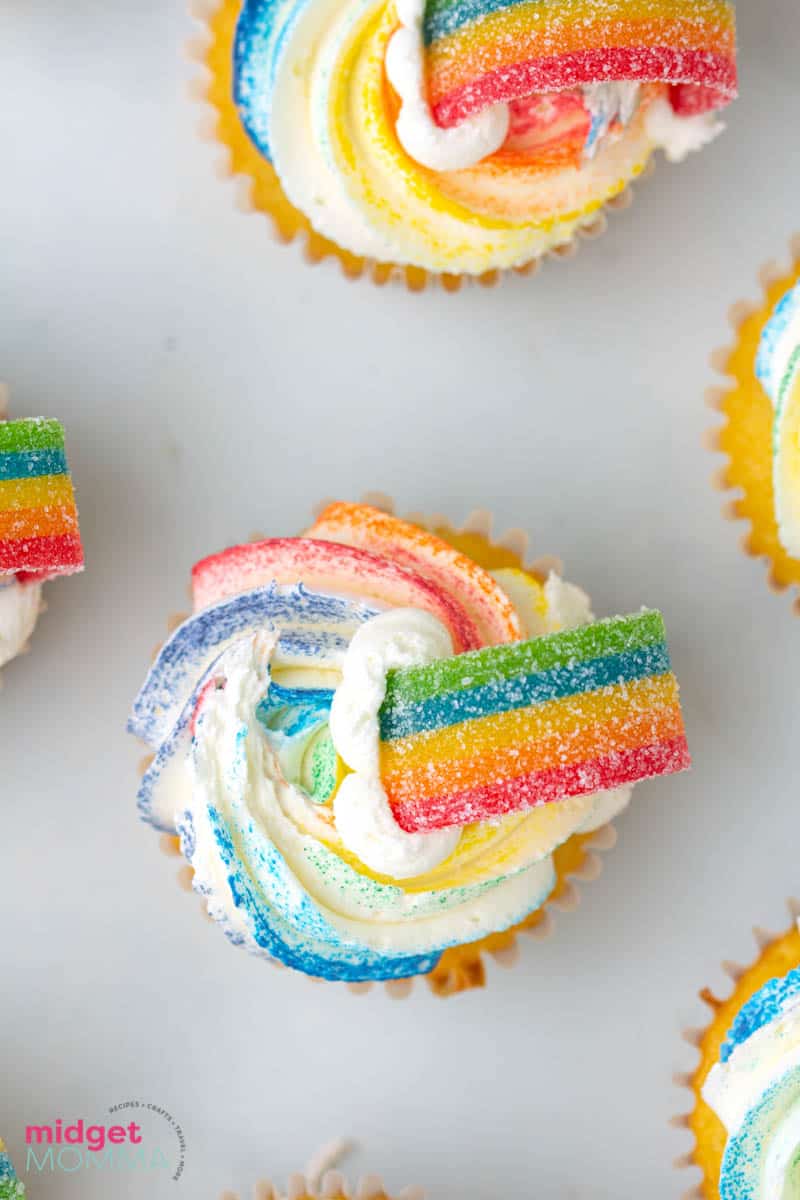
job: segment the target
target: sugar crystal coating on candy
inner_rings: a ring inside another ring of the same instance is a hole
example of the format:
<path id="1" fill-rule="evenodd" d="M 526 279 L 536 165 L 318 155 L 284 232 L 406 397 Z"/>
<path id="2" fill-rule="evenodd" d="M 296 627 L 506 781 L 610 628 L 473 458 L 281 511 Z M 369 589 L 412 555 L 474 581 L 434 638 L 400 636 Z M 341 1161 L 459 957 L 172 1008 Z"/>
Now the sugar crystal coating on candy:
<path id="1" fill-rule="evenodd" d="M 313 538 L 278 538 L 236 546 L 200 561 L 192 569 L 192 579 L 195 607 L 199 609 L 231 595 L 271 583 L 291 585 L 301 582 L 310 589 L 345 595 L 356 594 L 385 605 L 417 607 L 438 617 L 449 631 L 458 649 L 471 649 L 481 644 L 480 631 L 461 601 L 438 584 L 411 567 L 354 546 Z"/>
<path id="2" fill-rule="evenodd" d="M 528 94 L 553 92 L 608 81 L 664 82 L 673 85 L 671 98 L 676 111 L 691 115 L 723 106 L 735 97 L 737 88 L 735 13 L 726 0 L 449 0 L 428 0 L 423 27 L 427 50 L 428 90 L 435 120 L 442 126 L 452 126 L 492 103 L 512 101 Z"/>
<path id="3" fill-rule="evenodd" d="M 512 603 L 490 573 L 432 533 L 372 506 L 342 502 L 329 504 L 308 532 L 311 537 L 351 545 L 388 558 L 416 571 L 440 587 L 454 589 L 481 635 L 481 641 L 491 644 L 518 639 L 522 634 L 521 624 Z"/>
<path id="4" fill-rule="evenodd" d="M 675 677 L 671 672 L 662 616 L 656 612 L 645 612 L 515 644 L 484 649 L 424 666 L 390 672 L 380 716 L 382 782 L 397 822 L 409 832 L 473 823 L 541 804 L 610 788 L 690 766 Z"/>
<path id="5" fill-rule="evenodd" d="M 83 566 L 83 554 L 73 488 L 66 459 L 63 427 L 55 420 L 36 418 L 0 422 L 0 574 L 32 574 L 44 578 L 80 571 Z"/>

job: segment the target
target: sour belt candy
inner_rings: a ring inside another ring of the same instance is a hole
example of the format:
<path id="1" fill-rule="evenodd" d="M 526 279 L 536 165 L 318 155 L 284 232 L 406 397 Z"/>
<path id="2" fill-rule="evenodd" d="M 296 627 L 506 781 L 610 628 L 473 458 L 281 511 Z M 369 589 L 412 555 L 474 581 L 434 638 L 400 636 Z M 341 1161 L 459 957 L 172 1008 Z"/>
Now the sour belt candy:
<path id="1" fill-rule="evenodd" d="M 56 420 L 33 418 L 0 423 L 0 574 L 20 574 L 46 578 L 81 571 L 84 561 L 73 488 L 66 459 L 63 426 Z"/>
<path id="2" fill-rule="evenodd" d="M 686 769 L 690 762 L 679 701 L 677 681 L 671 671 L 663 620 L 658 612 L 646 611 L 523 642 L 488 648 L 388 673 L 385 699 L 379 713 L 381 780 L 398 825 L 411 832 L 470 824 L 572 796 L 587 794 Z"/>

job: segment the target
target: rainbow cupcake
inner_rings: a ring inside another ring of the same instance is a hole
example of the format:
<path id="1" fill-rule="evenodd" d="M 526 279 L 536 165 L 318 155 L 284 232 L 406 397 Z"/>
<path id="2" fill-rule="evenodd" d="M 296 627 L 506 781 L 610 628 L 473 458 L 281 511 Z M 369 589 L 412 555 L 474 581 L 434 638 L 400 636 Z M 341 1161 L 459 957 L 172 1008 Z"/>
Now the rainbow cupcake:
<path id="1" fill-rule="evenodd" d="M 699 1167 L 702 1181 L 686 1195 L 694 1200 L 786 1200 L 797 1195 L 800 1184 L 800 937 L 797 926 L 800 904 L 792 900 L 789 906 L 793 921 L 789 931 L 778 937 L 756 930 L 760 954 L 749 968 L 726 962 L 724 968 L 733 981 L 733 993 L 724 1001 L 705 988 L 701 994 L 713 1017 L 706 1029 L 686 1031 L 686 1039 L 699 1048 L 700 1061 L 695 1071 L 677 1079 L 692 1089 L 694 1109 L 674 1122 L 694 1133 L 695 1147 L 678 1162 L 681 1167 Z"/>
<path id="2" fill-rule="evenodd" d="M 128 729 L 151 747 L 138 797 L 141 816 L 182 850 L 208 911 L 235 945 L 311 976 L 365 987 L 384 980 L 400 995 L 421 975 L 442 995 L 484 983 L 483 950 L 508 960 L 519 930 L 545 931 L 546 905 L 574 903 L 570 876 L 591 877 L 599 866 L 588 847 L 608 844 L 608 822 L 628 804 L 634 781 L 687 768 L 688 752 L 661 617 L 652 611 L 595 623 L 586 595 L 541 563 L 523 566 L 524 540 L 515 535 L 496 545 L 483 521 L 459 533 L 442 522 L 405 521 L 374 505 L 333 503 L 300 538 L 274 538 L 237 546 L 203 560 L 191 571 L 195 613 L 178 625 L 157 656 L 132 711 Z"/>
<path id="3" fill-rule="evenodd" d="M 25 1200 L 26 1192 L 23 1184 L 18 1179 L 2 1138 L 0 1138 L 0 1200 Z"/>
<path id="4" fill-rule="evenodd" d="M 776 592 L 800 585 L 800 240 L 793 243 L 794 264 L 788 272 L 771 264 L 760 275 L 766 295 L 760 304 L 739 303 L 729 313 L 737 340 L 733 347 L 716 352 L 712 362 L 726 377 L 725 386 L 711 388 L 707 396 L 710 405 L 726 417 L 725 424 L 711 435 L 709 447 L 726 455 L 728 462 L 714 479 L 720 490 L 737 490 L 740 496 L 726 505 L 725 515 L 751 524 L 742 546 L 750 556 L 766 559 L 770 567 L 769 582 Z"/>
<path id="5" fill-rule="evenodd" d="M 252 206 L 270 215 L 283 239 L 305 238 L 312 260 L 334 254 L 351 277 L 369 270 L 377 283 L 400 274 L 413 289 L 423 287 L 430 276 L 455 289 L 466 276 L 492 281 L 499 270 L 527 271 L 548 253 L 565 254 L 580 234 L 601 231 L 603 207 L 620 201 L 660 147 L 673 162 L 710 142 L 722 128 L 718 113 L 737 95 L 735 15 L 730 0 L 492 0 L 224 0 L 206 17 L 208 35 L 197 52 L 211 74 L 206 96 L 217 112 L 215 135 L 231 152 L 230 170 L 249 179 Z"/>
<path id="6" fill-rule="evenodd" d="M 64 432 L 58 421 L 41 418 L 16 420 L 6 420 L 6 398 L 4 392 L 0 396 L 0 668 L 25 650 L 43 607 L 42 584 L 50 579 L 82 570 L 84 563 L 73 487 L 66 458 Z"/>

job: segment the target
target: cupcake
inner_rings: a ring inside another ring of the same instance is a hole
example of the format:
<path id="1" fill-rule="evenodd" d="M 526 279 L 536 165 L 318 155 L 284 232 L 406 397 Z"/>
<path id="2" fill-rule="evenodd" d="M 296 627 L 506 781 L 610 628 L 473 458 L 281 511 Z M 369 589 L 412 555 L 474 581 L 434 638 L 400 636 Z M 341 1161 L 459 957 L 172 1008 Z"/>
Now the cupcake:
<path id="1" fill-rule="evenodd" d="M 708 401 L 726 417 L 726 423 L 712 435 L 711 447 L 726 454 L 728 461 L 715 481 L 722 490 L 737 489 L 741 495 L 727 506 L 726 515 L 747 520 L 751 528 L 743 544 L 747 554 L 766 559 L 770 566 L 769 583 L 776 591 L 800 584 L 800 243 L 795 243 L 796 262 L 788 273 L 769 266 L 761 273 L 766 295 L 761 305 L 738 304 L 731 312 L 731 321 L 737 333 L 734 348 L 719 351 L 712 360 L 728 379 L 725 388 L 711 388 Z"/>
<path id="2" fill-rule="evenodd" d="M 43 607 L 42 586 L 45 581 L 82 570 L 84 562 L 73 489 L 65 454 L 64 431 L 58 421 L 41 418 L 5 420 L 4 397 L 0 396 L 0 510 L 0 668 L 25 650 Z"/>
<path id="3" fill-rule="evenodd" d="M 700 1167 L 703 1182 L 689 1194 L 699 1200 L 776 1200 L 796 1195 L 800 1176 L 798 1113 L 800 1109 L 800 934 L 796 925 L 800 905 L 791 901 L 792 927 L 778 938 L 756 931 L 761 954 L 748 969 L 726 962 L 724 967 L 735 983 L 730 997 L 723 1002 L 706 989 L 700 994 L 712 1011 L 712 1021 L 706 1029 L 687 1033 L 687 1039 L 699 1047 L 701 1059 L 695 1072 L 679 1081 L 688 1083 L 694 1094 L 694 1110 L 676 1121 L 692 1130 L 696 1147 L 681 1160 L 681 1165 Z"/>
<path id="4" fill-rule="evenodd" d="M 282 239 L 304 238 L 312 260 L 336 254 L 350 276 L 370 268 L 377 283 L 401 273 L 412 288 L 424 287 L 429 275 L 455 289 L 464 276 L 492 280 L 498 270 L 527 270 L 549 252 L 565 254 L 580 233 L 601 231 L 603 207 L 619 201 L 659 148 L 674 162 L 709 143 L 723 128 L 718 114 L 737 95 L 735 15 L 729 0 L 545 0 L 534 5 L 527 0 L 398 0 L 325 4 L 324 0 L 224 0 L 206 17 L 208 37 L 197 51 L 211 74 L 205 96 L 216 110 L 215 136 L 229 149 L 231 172 L 249 178 L 252 205 L 272 218 Z"/>
<path id="5" fill-rule="evenodd" d="M 192 570 L 193 615 L 179 625 L 159 652 L 133 708 L 128 729 L 152 748 L 137 800 L 143 818 L 166 835 L 176 835 L 208 910 L 234 944 L 311 976 L 361 985 L 387 980 L 402 991 L 418 975 L 443 994 L 484 982 L 482 950 L 511 957 L 516 930 L 542 928 L 546 902 L 575 899 L 568 878 L 597 872 L 586 848 L 629 802 L 634 781 L 684 769 L 689 762 L 677 691 L 658 612 L 594 622 L 586 594 L 543 564 L 524 567 L 515 534 L 504 546 L 474 527 L 459 534 L 440 522 L 406 521 L 370 504 L 332 503 L 303 536 L 240 544 L 200 561 Z"/>
<path id="6" fill-rule="evenodd" d="M 18 1179 L 2 1138 L 0 1138 L 0 1200 L 24 1200 L 26 1194 L 24 1186 Z"/>

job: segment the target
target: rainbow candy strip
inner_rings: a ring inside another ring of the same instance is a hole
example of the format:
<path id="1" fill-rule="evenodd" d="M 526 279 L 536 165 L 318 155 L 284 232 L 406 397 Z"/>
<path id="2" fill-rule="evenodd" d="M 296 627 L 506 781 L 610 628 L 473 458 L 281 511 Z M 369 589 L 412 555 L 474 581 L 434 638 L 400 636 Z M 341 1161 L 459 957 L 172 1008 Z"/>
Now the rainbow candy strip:
<path id="1" fill-rule="evenodd" d="M 424 22 L 429 100 L 437 123 L 447 128 L 491 104 L 510 101 L 534 93 L 547 93 L 604 81 L 666 82 L 673 85 L 672 101 L 676 111 L 690 113 L 721 107 L 736 97 L 737 85 L 735 11 L 728 0 L 471 0 L 427 0 Z"/>
<path id="2" fill-rule="evenodd" d="M 690 764 L 676 681 L 671 671 L 662 615 L 654 610 L 526 641 L 481 649 L 421 667 L 390 671 L 380 718 L 380 767 L 382 781 L 396 820 L 406 831 L 423 831 L 493 819 L 507 813 L 686 769 Z"/>
<path id="3" fill-rule="evenodd" d="M 82 569 L 84 562 L 73 489 L 66 458 L 63 426 L 56 420 L 35 418 L 0 422 L 0 574 L 32 574 L 42 578 L 72 573 Z"/>

